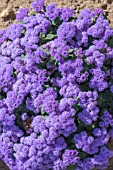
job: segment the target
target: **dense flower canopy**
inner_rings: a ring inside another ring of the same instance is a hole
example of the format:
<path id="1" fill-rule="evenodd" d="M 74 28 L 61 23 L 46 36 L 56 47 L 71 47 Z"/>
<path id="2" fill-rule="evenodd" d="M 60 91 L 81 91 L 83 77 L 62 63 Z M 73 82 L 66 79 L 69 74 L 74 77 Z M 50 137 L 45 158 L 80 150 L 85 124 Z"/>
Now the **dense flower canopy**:
<path id="1" fill-rule="evenodd" d="M 79 13 L 78 17 L 76 17 L 75 11 L 69 8 L 58 8 L 54 3 L 45 7 L 44 0 L 35 0 L 32 4 L 33 10 L 20 8 L 16 16 L 19 24 L 10 24 L 7 30 L 0 30 L 0 158 L 8 165 L 11 170 L 67 170 L 72 168 L 78 170 L 90 170 L 96 167 L 100 169 L 104 169 L 108 166 L 109 160 L 113 156 L 113 152 L 108 148 L 108 144 L 113 135 L 113 46 L 113 30 L 110 28 L 109 23 L 101 9 L 96 9 L 93 11 L 86 9 Z"/>

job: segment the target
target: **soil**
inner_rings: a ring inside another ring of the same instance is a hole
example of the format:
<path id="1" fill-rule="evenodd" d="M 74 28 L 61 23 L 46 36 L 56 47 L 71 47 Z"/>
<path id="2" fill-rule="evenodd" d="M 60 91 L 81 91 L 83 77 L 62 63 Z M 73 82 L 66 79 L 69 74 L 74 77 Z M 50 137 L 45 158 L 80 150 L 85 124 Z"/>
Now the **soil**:
<path id="1" fill-rule="evenodd" d="M 77 13 L 81 10 L 88 7 L 92 9 L 98 7 L 102 8 L 105 12 L 107 16 L 111 26 L 113 29 L 113 0 L 46 0 L 46 3 L 49 4 L 53 2 L 54 2 L 59 6 L 65 6 L 63 7 L 69 6 L 76 10 Z M 20 7 L 30 7 L 30 5 L 33 0 L 0 0 L 0 30 L 6 28 L 7 28 L 10 23 L 14 23 L 16 22 L 15 17 L 16 12 L 17 12 Z M 0 170 L 9 170 L 9 169 L 5 164 L 4 162 L 0 161 Z M 113 159 L 110 160 L 110 166 L 106 169 L 109 170 L 113 170 Z M 113 150 L 113 140 L 110 145 L 110 149 L 111 147 Z"/>

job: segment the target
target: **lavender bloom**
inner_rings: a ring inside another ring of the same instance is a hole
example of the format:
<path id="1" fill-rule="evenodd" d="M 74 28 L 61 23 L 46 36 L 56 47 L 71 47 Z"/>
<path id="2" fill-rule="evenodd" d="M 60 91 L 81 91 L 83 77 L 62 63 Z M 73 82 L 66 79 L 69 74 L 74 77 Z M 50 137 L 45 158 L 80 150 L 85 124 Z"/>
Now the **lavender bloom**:
<path id="1" fill-rule="evenodd" d="M 70 17 L 73 17 L 74 15 L 74 10 L 70 9 L 72 8 L 67 7 L 66 8 L 62 8 L 61 10 L 60 19 L 64 21 L 68 21 Z"/>
<path id="2" fill-rule="evenodd" d="M 24 18 L 27 16 L 28 16 L 28 12 L 30 11 L 29 8 L 21 8 L 17 11 L 16 16 L 17 21 L 19 21 L 19 22 Z"/>
<path id="3" fill-rule="evenodd" d="M 54 3 L 52 4 L 51 4 L 47 6 L 46 7 L 46 11 L 45 16 L 49 18 L 50 20 L 54 20 L 59 16 L 60 12 L 60 8 L 56 7 L 56 4 Z"/>
<path id="4" fill-rule="evenodd" d="M 76 33 L 76 29 L 75 22 L 73 21 L 69 22 L 66 22 L 62 23 L 62 26 L 61 24 L 57 31 L 58 38 L 59 37 L 61 38 L 59 39 L 69 40 L 73 37 L 74 37 Z"/>
<path id="5" fill-rule="evenodd" d="M 22 33 L 22 29 L 25 27 L 21 24 L 10 24 L 10 25 L 6 33 L 6 36 L 10 39 L 14 41 L 16 38 L 20 38 Z"/>
<path id="6" fill-rule="evenodd" d="M 44 5 L 44 0 L 35 0 L 32 4 L 32 8 L 37 12 L 39 12 L 43 9 Z"/>

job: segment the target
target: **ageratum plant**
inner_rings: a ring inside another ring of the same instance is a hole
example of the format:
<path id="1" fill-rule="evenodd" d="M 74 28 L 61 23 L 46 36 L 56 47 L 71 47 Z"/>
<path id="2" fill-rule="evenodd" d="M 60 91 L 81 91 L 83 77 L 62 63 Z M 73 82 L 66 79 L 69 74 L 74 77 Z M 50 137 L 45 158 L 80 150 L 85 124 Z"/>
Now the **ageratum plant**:
<path id="1" fill-rule="evenodd" d="M 19 23 L 9 25 L 8 30 L 0 30 L 0 158 L 8 165 L 11 170 L 69 170 L 73 169 L 78 170 L 91 170 L 95 168 L 103 169 L 107 167 L 109 163 L 109 159 L 113 157 L 113 151 L 109 149 L 109 143 L 113 135 L 113 30 L 110 28 L 109 23 L 101 9 L 96 9 L 93 11 L 86 9 L 79 13 L 77 19 L 74 10 L 67 8 L 59 8 L 54 4 L 45 6 L 43 0 L 35 0 L 32 4 L 33 11 L 27 8 L 20 8 L 16 16 Z"/>

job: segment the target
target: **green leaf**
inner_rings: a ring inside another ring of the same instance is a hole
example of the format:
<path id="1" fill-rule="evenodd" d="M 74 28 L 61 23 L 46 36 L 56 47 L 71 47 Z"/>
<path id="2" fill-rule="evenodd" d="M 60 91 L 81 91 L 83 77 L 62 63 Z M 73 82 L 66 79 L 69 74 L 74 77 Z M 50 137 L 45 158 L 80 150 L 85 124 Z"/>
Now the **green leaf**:
<path id="1" fill-rule="evenodd" d="M 87 157 L 87 154 L 84 152 L 80 152 L 79 155 L 81 159 L 83 159 Z"/>
<path id="2" fill-rule="evenodd" d="M 50 53 L 47 49 L 46 49 L 43 50 L 45 51 L 48 56 Z"/>
<path id="3" fill-rule="evenodd" d="M 48 50 L 42 47 L 41 48 L 48 56 L 50 54 Z"/>
<path id="4" fill-rule="evenodd" d="M 75 170 L 75 165 L 71 165 L 73 166 L 68 166 L 66 170 Z"/>
<path id="5" fill-rule="evenodd" d="M 39 105 L 39 109 L 42 109 L 42 105 Z"/>
<path id="6" fill-rule="evenodd" d="M 45 119 L 46 119 L 47 115 L 42 115 L 42 118 Z"/>
<path id="7" fill-rule="evenodd" d="M 56 61 L 55 61 L 54 57 L 51 56 L 49 60 L 49 64 L 55 64 Z"/>
<path id="8" fill-rule="evenodd" d="M 4 99 L 5 97 L 6 99 L 6 93 L 1 90 L 1 87 L 0 89 L 0 100 Z"/>
<path id="9" fill-rule="evenodd" d="M 25 36 L 26 30 L 23 29 L 22 31 L 22 35 L 23 33 Z"/>
<path id="10" fill-rule="evenodd" d="M 107 71 L 108 69 L 108 68 L 104 66 L 102 67 L 103 71 Z"/>
<path id="11" fill-rule="evenodd" d="M 107 42 L 108 46 L 113 47 L 113 37 L 110 37 Z"/>
<path id="12" fill-rule="evenodd" d="M 25 56 L 23 53 L 20 58 L 22 59 L 26 57 Z"/>
<path id="13" fill-rule="evenodd" d="M 54 25 L 55 27 L 56 24 L 54 20 L 52 21 L 52 25 Z"/>
<path id="14" fill-rule="evenodd" d="M 13 74 L 14 77 L 16 77 L 17 73 L 17 71 L 14 71 Z"/>
<path id="15" fill-rule="evenodd" d="M 41 38 L 45 38 L 45 35 L 42 31 L 39 36 Z"/>
<path id="16" fill-rule="evenodd" d="M 70 53 L 71 53 L 75 50 L 73 49 L 71 49 L 67 52 Z"/>
<path id="17" fill-rule="evenodd" d="M 95 127 L 95 125 L 92 125 L 93 130 Z"/>
<path id="18" fill-rule="evenodd" d="M 45 88 L 48 88 L 50 86 L 48 85 L 44 85 Z"/>
<path id="19" fill-rule="evenodd" d="M 41 107 L 41 115 L 44 115 L 45 113 Z"/>
<path id="20" fill-rule="evenodd" d="M 79 99 L 78 95 L 75 100 L 78 100 Z"/>
<path id="21" fill-rule="evenodd" d="M 44 39 L 47 40 L 51 40 L 56 37 L 57 37 L 57 35 L 51 34 L 47 34 L 46 38 Z"/>
<path id="22" fill-rule="evenodd" d="M 50 76 L 48 76 L 48 81 L 50 81 Z"/>

